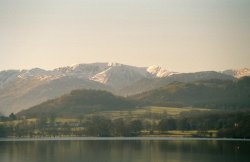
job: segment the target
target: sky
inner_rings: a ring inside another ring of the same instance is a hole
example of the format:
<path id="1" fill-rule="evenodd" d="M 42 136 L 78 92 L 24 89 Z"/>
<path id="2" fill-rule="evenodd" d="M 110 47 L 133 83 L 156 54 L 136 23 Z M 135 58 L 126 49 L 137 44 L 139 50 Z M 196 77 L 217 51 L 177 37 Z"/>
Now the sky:
<path id="1" fill-rule="evenodd" d="M 143 66 L 158 65 L 173 71 L 184 72 L 215 70 L 219 71 L 232 68 L 236 69 L 245 67 L 250 68 L 250 0 L 0 0 L 0 70 L 13 69 L 28 69 L 36 67 L 47 69 L 52 69 L 58 67 L 81 63 L 106 62 L 116 62 L 138 66 Z"/>

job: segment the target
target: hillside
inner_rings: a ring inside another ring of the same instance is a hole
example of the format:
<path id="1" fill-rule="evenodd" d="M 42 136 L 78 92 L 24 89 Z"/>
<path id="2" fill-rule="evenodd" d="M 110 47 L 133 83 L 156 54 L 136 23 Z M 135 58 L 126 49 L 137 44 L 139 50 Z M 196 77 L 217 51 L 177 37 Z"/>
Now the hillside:
<path id="1" fill-rule="evenodd" d="M 19 116 L 36 117 L 40 117 L 45 115 L 48 116 L 72 117 L 78 117 L 84 114 L 91 113 L 98 111 L 115 110 L 120 110 L 125 108 L 128 109 L 135 107 L 135 102 L 133 102 L 125 98 L 117 96 L 115 96 L 109 92 L 97 90 L 76 90 L 68 94 L 52 100 L 50 100 L 26 110 L 21 111 L 18 115 Z"/>
<path id="2" fill-rule="evenodd" d="M 237 81 L 233 81 L 225 80 L 227 81 L 219 80 L 196 81 L 189 83 L 174 82 L 168 85 L 155 90 L 150 91 L 129 97 L 135 100 L 141 102 L 142 105 L 167 106 L 186 107 L 188 106 L 193 107 L 216 108 L 250 108 L 250 77 L 245 77 Z"/>
<path id="3" fill-rule="evenodd" d="M 46 80 L 40 80 L 35 78 L 31 79 L 26 79 L 24 80 L 19 78 L 14 81 L 10 82 L 4 87 L 0 91 L 0 111 L 4 114 L 9 114 L 12 112 L 17 112 L 35 105 L 39 104 L 43 102 L 63 95 L 68 93 L 73 90 L 80 89 L 92 89 L 109 90 L 109 87 L 105 86 L 102 84 L 92 81 L 79 78 L 64 77 L 57 79 L 48 81 Z"/>
<path id="4" fill-rule="evenodd" d="M 121 95 L 125 95 L 127 96 L 137 94 L 151 90 L 166 86 L 171 83 L 176 82 L 188 83 L 191 82 L 203 80 L 209 80 L 213 79 L 224 80 L 234 80 L 236 79 L 232 76 L 223 74 L 218 72 L 212 71 L 201 71 L 203 72 L 188 73 L 184 73 L 174 74 L 167 77 L 159 78 L 146 78 L 138 81 L 130 86 L 125 87 L 119 90 L 117 93 Z"/>
<path id="5" fill-rule="evenodd" d="M 76 116 L 80 116 L 84 114 L 102 111 L 119 110 L 128 110 L 135 107 L 156 106 L 188 107 L 228 109 L 235 108 L 250 108 L 250 77 L 246 77 L 237 81 L 223 80 L 211 80 L 188 82 L 190 83 L 174 82 L 163 87 L 136 95 L 127 97 L 127 98 L 116 96 L 109 92 L 97 90 L 76 90 L 71 92 L 71 93 L 55 99 L 47 101 L 41 104 L 20 112 L 18 115 L 23 116 L 35 117 L 43 115 L 51 115 L 69 117 Z"/>

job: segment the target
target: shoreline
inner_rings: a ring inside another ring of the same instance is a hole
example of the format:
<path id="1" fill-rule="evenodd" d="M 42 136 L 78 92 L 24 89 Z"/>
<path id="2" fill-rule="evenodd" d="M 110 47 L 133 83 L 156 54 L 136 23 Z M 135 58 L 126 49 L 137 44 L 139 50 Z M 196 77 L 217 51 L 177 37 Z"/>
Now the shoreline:
<path id="1" fill-rule="evenodd" d="M 0 138 L 0 142 L 4 142 L 27 141 L 102 141 L 100 140 L 107 141 L 137 141 L 135 140 L 141 141 L 145 140 L 156 141 L 193 141 L 193 140 L 200 141 L 245 141 L 250 142 L 250 139 L 242 138 L 209 138 L 191 137 L 44 137 L 32 138 L 26 137 L 28 138 L 22 137 L 20 138 Z"/>

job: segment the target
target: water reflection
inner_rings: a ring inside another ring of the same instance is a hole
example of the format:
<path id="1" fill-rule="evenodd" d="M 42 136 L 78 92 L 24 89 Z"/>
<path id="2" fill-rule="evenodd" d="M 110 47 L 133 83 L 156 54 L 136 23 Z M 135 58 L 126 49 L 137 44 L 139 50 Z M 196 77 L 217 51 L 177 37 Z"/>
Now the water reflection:
<path id="1" fill-rule="evenodd" d="M 250 142 L 242 141 L 244 142 L 236 141 L 183 141 L 179 140 L 175 141 L 135 141 L 118 141 L 97 141 L 94 140 L 90 141 L 22 141 L 0 142 L 0 161 L 7 162 L 212 162 L 216 161 L 225 162 L 246 162 L 250 161 Z"/>

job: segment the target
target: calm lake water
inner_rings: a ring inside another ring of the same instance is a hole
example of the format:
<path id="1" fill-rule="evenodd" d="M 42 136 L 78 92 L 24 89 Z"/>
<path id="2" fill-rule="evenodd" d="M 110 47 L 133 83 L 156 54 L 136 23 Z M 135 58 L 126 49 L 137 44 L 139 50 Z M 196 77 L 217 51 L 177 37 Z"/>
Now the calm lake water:
<path id="1" fill-rule="evenodd" d="M 53 140 L 49 139 L 35 140 L 31 139 L 23 140 L 0 140 L 0 161 L 3 162 L 250 162 L 250 141 L 228 141 L 220 140 L 180 139 L 127 139 L 97 139 L 93 138 L 87 139 L 76 138 L 70 139 L 63 139 L 62 138 Z"/>

